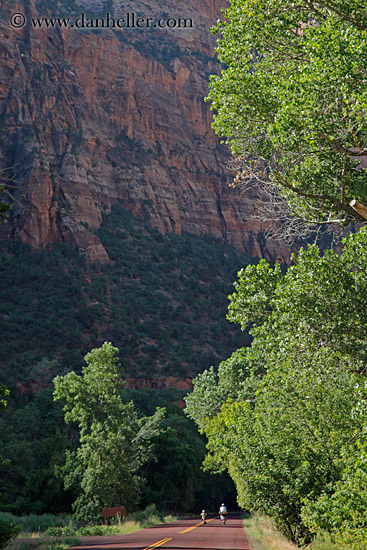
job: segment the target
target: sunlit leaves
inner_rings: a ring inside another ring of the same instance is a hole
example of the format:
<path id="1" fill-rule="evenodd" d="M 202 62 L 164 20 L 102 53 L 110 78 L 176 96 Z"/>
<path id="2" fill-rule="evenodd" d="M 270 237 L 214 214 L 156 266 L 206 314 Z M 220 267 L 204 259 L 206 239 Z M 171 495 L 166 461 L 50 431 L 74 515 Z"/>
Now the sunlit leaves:
<path id="1" fill-rule="evenodd" d="M 366 394 L 364 378 L 367 362 L 367 267 L 366 263 L 367 231 L 364 227 L 359 233 L 350 235 L 340 255 L 329 249 L 323 253 L 314 245 L 294 256 L 292 264 L 284 275 L 278 267 L 272 268 L 264 261 L 240 271 L 229 309 L 229 318 L 249 329 L 254 339 L 250 349 L 239 351 L 220 365 L 218 371 L 204 372 L 195 383 L 194 391 L 187 399 L 188 414 L 197 422 L 208 437 L 209 453 L 205 461 L 206 467 L 217 471 L 228 470 L 236 484 L 240 504 L 247 509 L 260 510 L 276 519 L 278 526 L 296 543 L 308 542 L 314 530 L 324 527 L 330 528 L 343 544 L 360 535 L 364 519 L 360 511 L 366 502 L 365 489 L 358 490 L 358 484 L 365 475 L 365 444 L 356 445 L 356 441 L 362 441 L 365 429 Z M 350 521 L 341 504 L 350 489 L 356 504 Z M 330 511 L 325 512 L 326 500 Z"/>
<path id="2" fill-rule="evenodd" d="M 356 198 L 363 203 L 367 202 L 366 172 L 355 155 L 367 156 L 367 19 L 365 7 L 358 1 L 350 3 L 339 1 L 327 3 L 300 0 L 296 2 L 273 0 L 235 0 L 224 12 L 224 17 L 214 30 L 218 35 L 218 57 L 224 65 L 221 76 L 211 77 L 209 98 L 215 111 L 214 124 L 215 132 L 228 139 L 234 155 L 244 159 L 260 158 L 267 163 L 270 180 L 280 188 L 294 214 L 308 221 L 320 221 L 339 220 L 344 223 L 353 219 L 354 212 L 349 206 L 350 199 Z"/>
<path id="3" fill-rule="evenodd" d="M 120 375 L 121 371 L 118 361 L 118 349 L 106 342 L 101 347 L 93 350 L 85 356 L 86 364 L 81 377 L 72 371 L 64 376 L 57 376 L 54 381 L 55 389 L 54 396 L 55 400 L 61 399 L 67 401 L 64 407 L 66 423 L 77 422 L 80 433 L 80 445 L 76 451 L 67 453 L 66 463 L 62 471 L 66 488 L 80 485 L 81 492 L 74 506 L 80 517 L 87 521 L 99 516 L 102 506 L 134 505 L 141 480 L 138 475 L 139 469 L 151 456 L 151 439 L 160 433 L 165 409 L 157 409 L 154 416 L 139 418 L 132 402 L 125 404 L 120 397 L 121 381 Z"/>

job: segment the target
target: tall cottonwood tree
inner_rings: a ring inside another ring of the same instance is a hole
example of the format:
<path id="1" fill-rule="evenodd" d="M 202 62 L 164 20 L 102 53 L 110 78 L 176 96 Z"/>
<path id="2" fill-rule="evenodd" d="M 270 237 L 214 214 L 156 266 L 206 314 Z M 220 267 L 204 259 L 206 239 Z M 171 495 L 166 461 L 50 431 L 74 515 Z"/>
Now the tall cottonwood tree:
<path id="1" fill-rule="evenodd" d="M 139 418 L 132 402 L 124 404 L 119 393 L 122 385 L 121 368 L 118 361 L 118 349 L 106 342 L 99 348 L 94 349 L 85 356 L 86 365 L 80 377 L 74 371 L 54 379 L 54 399 L 67 401 L 64 407 L 66 423 L 74 422 L 78 425 L 80 436 L 80 445 L 76 450 L 67 452 L 66 463 L 61 472 L 64 477 L 65 488 L 80 486 L 80 494 L 73 506 L 80 518 L 86 520 L 96 519 L 100 516 L 102 507 L 124 505 L 131 508 L 136 505 L 142 480 L 139 476 L 139 469 L 150 458 L 152 449 L 151 439 L 160 433 L 165 410 L 157 408 L 154 416 Z"/>
<path id="2" fill-rule="evenodd" d="M 212 31 L 222 35 L 218 40 L 217 54 L 224 67 L 220 76 L 211 76 L 209 99 L 215 112 L 213 129 L 230 143 L 235 160 L 234 167 L 240 169 L 234 182 L 251 185 L 257 183 L 268 196 L 276 214 L 283 217 L 285 205 L 291 214 L 307 224 L 365 222 L 367 217 L 367 161 L 367 14 L 366 5 L 358 0 L 347 2 L 343 0 L 232 0 L 228 9 L 223 10 L 224 17 Z M 265 222 L 268 214 L 266 207 L 261 214 Z"/>

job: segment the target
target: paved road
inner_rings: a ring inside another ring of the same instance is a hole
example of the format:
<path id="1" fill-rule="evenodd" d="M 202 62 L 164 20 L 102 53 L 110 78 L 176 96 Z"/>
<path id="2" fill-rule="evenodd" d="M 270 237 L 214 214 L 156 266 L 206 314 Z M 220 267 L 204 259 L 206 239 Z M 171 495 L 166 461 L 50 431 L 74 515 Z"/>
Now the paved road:
<path id="1" fill-rule="evenodd" d="M 194 519 L 183 520 L 146 529 L 126 535 L 102 537 L 83 537 L 81 547 L 74 547 L 83 550 L 182 550 L 251 550 L 251 544 L 243 529 L 241 519 L 233 519 L 229 517 L 224 527 L 218 518 L 209 518 L 206 526 Z"/>

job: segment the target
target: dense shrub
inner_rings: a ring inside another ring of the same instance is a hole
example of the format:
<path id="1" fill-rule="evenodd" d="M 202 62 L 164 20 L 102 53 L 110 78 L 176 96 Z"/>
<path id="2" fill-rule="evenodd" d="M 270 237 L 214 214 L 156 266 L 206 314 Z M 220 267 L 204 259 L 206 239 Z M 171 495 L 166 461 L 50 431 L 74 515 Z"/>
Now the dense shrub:
<path id="1" fill-rule="evenodd" d="M 6 548 L 11 541 L 21 532 L 21 528 L 17 525 L 11 520 L 3 519 L 0 518 L 0 549 Z"/>
<path id="2" fill-rule="evenodd" d="M 71 516 L 66 515 L 62 516 L 59 516 L 51 514 L 46 514 L 38 515 L 32 514 L 20 517 L 3 511 L 0 515 L 0 521 L 9 521 L 15 524 L 21 531 L 25 533 L 40 532 L 44 533 L 51 528 L 57 528 L 62 529 L 67 527 L 70 528 L 71 522 Z"/>

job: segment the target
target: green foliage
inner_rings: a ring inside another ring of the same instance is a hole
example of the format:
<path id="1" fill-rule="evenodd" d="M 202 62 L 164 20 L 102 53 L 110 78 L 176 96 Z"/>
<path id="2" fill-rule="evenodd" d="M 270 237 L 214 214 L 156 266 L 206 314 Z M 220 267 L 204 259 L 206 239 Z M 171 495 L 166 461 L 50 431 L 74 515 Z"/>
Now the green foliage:
<path id="1" fill-rule="evenodd" d="M 317 498 L 328 485 L 340 477 L 340 448 L 347 442 L 358 423 L 350 418 L 350 412 L 355 402 L 353 382 L 348 375 L 340 376 L 332 368 L 332 360 L 325 354 L 320 367 L 320 355 L 310 366 L 304 365 L 302 370 L 285 365 L 276 372 L 270 371 L 257 392 L 255 409 L 245 401 L 224 404 L 220 413 L 206 425 L 206 433 L 209 438 L 208 448 L 212 454 L 207 456 L 206 465 L 216 471 L 227 467 L 236 483 L 239 495 L 239 504 L 246 509 L 258 510 L 275 518 L 279 528 L 294 542 L 306 542 L 310 535 L 301 518 L 302 505 L 305 498 Z"/>
<path id="2" fill-rule="evenodd" d="M 231 280 L 239 266 L 249 263 L 247 259 L 228 247 L 220 247 L 189 235 L 161 235 L 155 230 L 135 219 L 117 205 L 114 212 L 107 217 L 99 233 L 100 238 L 115 265 L 104 268 L 104 279 L 109 281 L 109 307 L 111 312 L 109 323 L 109 336 L 123 349 L 126 369 L 136 375 L 144 375 L 147 369 L 152 372 L 181 377 L 201 371 L 204 366 L 209 366 L 213 360 L 221 360 L 238 346 L 246 344 L 246 338 L 239 332 L 229 330 L 230 324 L 223 318 Z"/>
<path id="3" fill-rule="evenodd" d="M 13 521 L 0 518 L 0 549 L 6 548 L 11 541 L 18 535 L 20 531 L 20 527 L 16 525 Z"/>
<path id="4" fill-rule="evenodd" d="M 152 414 L 156 406 L 164 406 L 166 410 L 166 418 L 163 423 L 164 431 L 154 440 L 155 450 L 151 459 L 147 464 L 143 471 L 146 481 L 141 503 L 148 505 L 147 511 L 155 504 L 160 510 L 178 513 L 189 512 L 196 512 L 200 509 L 215 510 L 220 500 L 225 500 L 232 510 L 236 508 L 235 497 L 235 488 L 229 476 L 212 475 L 202 470 L 201 465 L 205 455 L 205 438 L 197 432 L 195 424 L 184 415 L 181 405 L 185 392 L 172 388 L 158 391 L 145 388 L 140 390 L 124 390 L 122 394 L 125 402 L 132 398 L 140 414 L 147 415 Z M 128 517 L 133 520 L 144 521 L 141 517 L 134 514 Z"/>
<path id="5" fill-rule="evenodd" d="M 215 416 L 220 410 L 223 403 L 229 399 L 239 399 L 250 400 L 254 398 L 259 376 L 264 373 L 264 361 L 254 343 L 252 348 L 241 348 L 234 352 L 230 358 L 220 363 L 217 374 L 213 366 L 206 370 L 195 378 L 195 387 L 193 392 L 185 397 L 186 407 L 186 412 L 198 425 L 202 431 L 205 431 L 205 426 L 206 420 Z"/>
<path id="6" fill-rule="evenodd" d="M 334 545 L 328 533 L 322 532 L 317 535 L 313 541 L 311 546 L 311 550 L 338 550 L 338 547 Z"/>
<path id="7" fill-rule="evenodd" d="M 118 529 L 114 526 L 106 525 L 98 525 L 96 526 L 84 526 L 79 528 L 77 532 L 79 536 L 106 536 L 113 535 L 118 533 Z"/>
<path id="8" fill-rule="evenodd" d="M 242 329 L 246 329 L 250 322 L 260 324 L 265 320 L 269 310 L 269 305 L 276 290 L 278 284 L 281 279 L 281 273 L 279 263 L 272 270 L 266 260 L 261 260 L 258 264 L 253 266 L 249 266 L 238 273 L 238 282 L 235 282 L 236 293 L 230 297 L 231 301 L 228 318 L 232 321 L 241 324 Z"/>
<path id="9" fill-rule="evenodd" d="M 55 389 L 54 396 L 55 400 L 66 400 L 64 410 L 66 423 L 74 422 L 78 424 L 80 435 L 80 445 L 75 452 L 67 452 L 66 463 L 62 471 L 67 489 L 77 483 L 81 486 L 81 493 L 74 505 L 78 517 L 86 522 L 100 517 L 102 507 L 123 505 L 133 507 L 137 502 L 137 493 L 139 485 L 138 471 L 149 458 L 151 451 L 151 439 L 159 434 L 164 411 L 158 408 L 153 416 L 139 418 L 132 403 L 124 404 L 119 393 L 121 385 L 121 369 L 118 362 L 118 349 L 105 342 L 101 347 L 93 350 L 85 356 L 86 365 L 82 371 L 82 377 L 73 372 L 61 376 L 57 376 L 54 381 Z"/>
<path id="10" fill-rule="evenodd" d="M 229 318 L 246 328 L 250 323 L 253 342 L 250 350 L 242 350 L 236 361 L 221 363 L 217 377 L 212 369 L 197 377 L 193 394 L 186 399 L 188 413 L 208 437 L 209 454 L 205 461 L 206 467 L 216 471 L 228 470 L 237 485 L 239 505 L 251 510 L 258 510 L 274 518 L 281 531 L 298 544 L 309 542 L 315 530 L 325 529 L 334 534 L 342 548 L 350 548 L 352 543 L 362 548 L 366 529 L 364 513 L 366 505 L 363 433 L 365 429 L 365 388 L 359 377 L 365 372 L 366 358 L 367 291 L 366 262 L 367 231 L 363 229 L 358 233 L 349 237 L 340 256 L 329 249 L 322 256 L 316 245 L 301 251 L 285 275 L 281 275 L 279 268 L 271 269 L 263 262 L 240 271 L 235 293 L 230 297 Z"/>
<path id="11" fill-rule="evenodd" d="M 61 516 L 59 515 L 47 514 L 37 515 L 33 514 L 20 517 L 7 512 L 0 512 L 0 519 L 8 520 L 13 522 L 20 527 L 22 533 L 43 533 L 52 528 L 66 529 L 71 523 L 71 516 L 65 515 Z"/>
<path id="12" fill-rule="evenodd" d="M 270 181 L 287 201 L 292 213 L 308 221 L 338 221 L 342 224 L 362 219 L 348 204 L 353 198 L 367 205 L 366 170 L 360 163 L 360 158 L 367 152 L 366 85 L 366 60 L 367 48 L 366 11 L 364 5 L 358 0 L 347 2 L 340 0 L 329 3 L 301 0 L 235 0 L 223 11 L 224 17 L 212 31 L 220 33 L 217 50 L 219 58 L 224 66 L 221 76 L 212 75 L 209 98 L 215 111 L 214 129 L 231 144 L 233 154 L 241 160 L 243 181 L 249 181 L 256 173 L 265 186 Z"/>
<path id="13" fill-rule="evenodd" d="M 62 407 L 52 403 L 52 390 L 45 390 L 36 396 L 30 401 L 26 397 L 18 398 L 16 408 L 14 408 L 14 401 L 10 402 L 9 407 L 0 418 L 0 436 L 2 443 L 2 456 L 5 462 L 1 467 L 2 486 L 1 505 L 3 509 L 19 514 L 51 512 L 55 513 L 69 511 L 73 495 L 69 492 L 63 492 L 62 481 L 55 477 L 55 468 L 62 465 L 64 453 L 68 443 L 68 433 L 63 421 Z"/>
<path id="14" fill-rule="evenodd" d="M 367 232 L 363 230 L 357 235 L 353 235 L 347 240 L 342 256 L 328 249 L 322 256 L 317 246 L 311 246 L 306 250 L 301 250 L 295 263 L 279 281 L 273 296 L 273 285 L 270 291 L 265 290 L 260 284 L 258 293 L 260 297 L 254 295 L 252 299 L 255 303 L 260 299 L 267 306 L 271 315 L 263 321 L 256 310 L 254 311 L 248 305 L 243 289 L 247 283 L 252 284 L 254 274 L 251 266 L 240 273 L 236 293 L 232 296 L 229 311 L 229 319 L 240 322 L 244 328 L 250 322 L 255 323 L 251 333 L 265 342 L 270 353 L 273 348 L 276 355 L 279 351 L 279 345 L 286 345 L 289 354 L 292 350 L 294 360 L 302 365 L 302 357 L 308 357 L 311 351 L 317 353 L 324 346 L 336 354 L 341 354 L 342 361 L 347 363 L 351 370 L 364 372 L 366 357 L 362 344 L 365 339 L 365 331 L 367 324 L 367 287 L 365 275 L 366 263 L 365 255 L 359 255 L 367 240 Z M 262 267 L 259 263 L 258 276 L 264 277 L 264 286 L 273 276 L 271 271 L 262 273 Z"/>
<path id="15" fill-rule="evenodd" d="M 150 504 L 143 510 L 137 511 L 127 515 L 126 518 L 127 521 L 133 521 L 138 522 L 147 527 L 158 523 L 162 523 L 164 518 L 157 508 L 155 504 Z"/>
<path id="16" fill-rule="evenodd" d="M 74 252 L 61 245 L 54 248 L 51 254 L 46 250 L 38 254 L 33 254 L 23 245 L 17 245 L 13 249 L 1 254 L 0 259 L 1 280 L 0 285 L 0 327 L 4 337 L 0 344 L 0 353 L 3 359 L 2 377 L 12 388 L 13 382 L 27 381 L 31 370 L 38 362 L 46 359 L 53 362 L 62 349 L 70 354 L 74 351 L 79 365 L 82 358 L 80 351 L 83 326 L 90 316 L 90 310 L 82 293 L 83 263 Z M 59 368 L 58 364 L 47 380 L 41 378 L 42 382 L 50 383 Z M 64 353 L 64 361 L 68 365 L 67 353 Z M 13 373 L 17 373 L 16 380 Z"/>
<path id="17" fill-rule="evenodd" d="M 367 468 L 365 430 L 361 438 L 354 444 L 345 449 L 345 459 L 346 465 L 342 477 L 333 488 L 328 487 L 324 494 L 315 502 L 308 502 L 303 511 L 304 521 L 316 530 L 323 529 L 332 534 L 333 539 L 339 548 L 350 550 L 359 550 L 367 546 L 367 524 L 365 511 L 367 504 Z"/>
<path id="18" fill-rule="evenodd" d="M 145 500 L 152 505 L 157 502 L 160 509 L 176 512 L 187 512 L 203 506 L 200 501 L 203 497 L 203 486 L 205 482 L 205 475 L 199 471 L 205 454 L 205 442 L 197 436 L 194 424 L 187 420 L 181 410 L 177 409 L 169 414 L 164 426 L 165 430 L 156 440 L 156 450 L 154 454 L 154 464 L 148 465 L 147 474 L 146 493 Z"/>
<path id="19" fill-rule="evenodd" d="M 74 535 L 64 535 L 66 536 L 53 537 L 46 542 L 45 546 L 45 550 L 66 550 L 71 547 L 80 546 L 81 544 L 81 539 Z"/>
<path id="20" fill-rule="evenodd" d="M 225 320 L 227 297 L 237 270 L 249 262 L 248 258 L 233 249 L 185 234 L 163 236 L 116 204 L 112 213 L 105 218 L 98 235 L 114 263 L 108 266 L 86 266 L 82 259 L 65 245 L 57 245 L 51 251 L 33 252 L 23 245 L 18 245 L 0 255 L 0 325 L 3 337 L 0 343 L 0 354 L 3 359 L 0 381 L 13 391 L 15 383 L 49 383 L 57 373 L 82 367 L 83 352 L 108 340 L 114 342 L 123 353 L 125 370 L 131 377 L 145 377 L 148 370 L 151 377 L 173 375 L 181 378 L 195 374 L 230 355 L 233 350 L 248 343 L 248 336 Z"/>
<path id="21" fill-rule="evenodd" d="M 11 391 L 7 408 L 0 416 L 1 454 L 5 463 L 0 466 L 2 480 L 0 508 L 17 514 L 70 512 L 72 503 L 78 495 L 79 481 L 65 490 L 62 481 L 55 473 L 64 463 L 65 450 L 78 446 L 78 435 L 75 426 L 64 424 L 61 404 L 53 402 L 49 387 L 54 376 L 74 370 L 79 375 L 81 371 L 83 352 L 111 339 L 120 350 L 127 377 L 150 377 L 160 388 L 165 382 L 158 377 L 174 376 L 180 378 L 191 376 L 229 356 L 233 350 L 249 342 L 248 334 L 231 325 L 225 318 L 227 299 L 236 270 L 250 261 L 245 256 L 229 247 L 185 234 L 164 236 L 117 205 L 110 216 L 106 216 L 98 235 L 114 263 L 107 266 L 89 266 L 72 250 L 61 244 L 50 250 L 37 253 L 20 244 L 2 252 L 0 258 L 0 324 L 3 337 L 0 342 L 2 365 L 0 379 Z M 183 393 L 167 388 L 159 391 L 145 390 L 124 390 L 124 403 L 134 398 L 143 415 L 152 416 L 156 406 L 165 406 L 182 399 Z M 209 481 L 209 475 L 197 471 L 192 475 L 201 479 L 200 484 L 190 483 L 195 496 L 190 496 L 190 502 L 199 502 L 208 493 L 218 495 L 222 490 L 233 496 L 233 490 L 224 479 Z M 146 497 L 144 484 L 139 482 L 138 497 L 144 504 L 159 501 L 158 492 Z M 179 501 L 179 489 L 175 494 L 175 502 Z M 202 445 L 193 440 L 193 447 Z M 151 463 L 153 472 L 158 463 Z"/>

